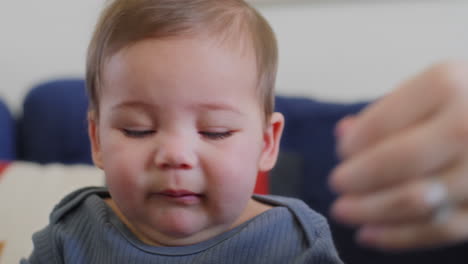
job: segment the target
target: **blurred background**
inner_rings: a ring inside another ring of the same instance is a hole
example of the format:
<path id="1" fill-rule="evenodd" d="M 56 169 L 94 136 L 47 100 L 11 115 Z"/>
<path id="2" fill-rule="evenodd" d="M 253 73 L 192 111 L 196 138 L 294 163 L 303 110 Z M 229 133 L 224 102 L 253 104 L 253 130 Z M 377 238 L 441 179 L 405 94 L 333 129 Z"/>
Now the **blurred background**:
<path id="1" fill-rule="evenodd" d="M 46 224 L 50 210 L 59 199 L 78 186 L 102 184 L 101 172 L 94 168 L 67 167 L 59 165 L 90 162 L 90 153 L 85 120 L 86 99 L 82 89 L 82 82 L 74 80 L 65 83 L 55 82 L 34 91 L 22 108 L 24 97 L 32 87 L 40 83 L 61 78 L 84 78 L 86 50 L 98 15 L 106 0 L 66 0 L 16 1 L 0 0 L 0 97 L 18 118 L 13 119 L 0 103 L 0 202 L 0 212 L 6 217 L 0 226 L 0 241 L 7 241 L 2 263 L 18 263 L 18 258 L 29 254 L 32 247 L 31 234 Z M 384 95 L 408 77 L 422 71 L 431 64 L 448 59 L 468 59 L 468 0 L 252 0 L 273 26 L 279 40 L 280 60 L 277 86 L 279 94 L 304 96 L 330 102 L 351 102 L 368 100 Z M 277 105 L 287 117 L 286 127 L 282 142 L 282 152 L 277 172 L 263 182 L 263 186 L 274 193 L 299 197 L 325 215 L 335 195 L 327 188 L 327 175 L 337 161 L 333 131 L 335 122 L 345 115 L 357 112 L 364 104 L 325 104 L 301 98 L 278 98 Z M 335 241 L 343 258 L 349 263 L 452 263 L 466 263 L 468 243 L 454 248 L 404 254 L 388 254 L 359 247 L 354 243 L 353 230 L 346 228 L 330 219 Z M 22 160 L 56 164 L 44 168 L 32 163 L 11 162 L 10 168 L 2 173 L 1 158 L 10 161 Z M 285 188 L 280 192 L 272 186 Z"/>
<path id="2" fill-rule="evenodd" d="M 350 101 L 370 99 L 384 94 L 409 76 L 422 70 L 432 63 L 451 58 L 468 59 L 468 1 L 445 0 L 435 1 L 414 0 L 400 1 L 391 0 L 363 1 L 356 0 L 306 1 L 287 0 L 283 1 L 256 0 L 252 1 L 271 23 L 277 34 L 280 47 L 280 63 L 278 79 L 278 93 L 290 95 L 303 95 L 331 101 Z M 33 85 L 46 80 L 64 77 L 84 77 L 86 49 L 97 17 L 105 0 L 44 0 L 39 1 L 0 1 L 0 95 L 14 112 L 19 111 L 24 95 Z"/>

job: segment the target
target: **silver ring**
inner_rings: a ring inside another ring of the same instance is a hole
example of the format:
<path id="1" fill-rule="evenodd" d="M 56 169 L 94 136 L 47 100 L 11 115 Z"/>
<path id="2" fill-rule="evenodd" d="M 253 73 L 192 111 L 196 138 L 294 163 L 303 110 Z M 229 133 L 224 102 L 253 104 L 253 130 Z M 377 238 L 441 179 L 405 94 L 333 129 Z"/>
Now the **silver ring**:
<path id="1" fill-rule="evenodd" d="M 433 214 L 433 218 L 432 220 L 434 223 L 441 224 L 446 222 L 454 210 L 453 204 L 449 200 L 449 195 L 448 190 L 445 184 L 443 184 L 439 179 L 434 179 L 430 184 L 427 190 L 424 198 L 426 203 L 432 208 Z"/>

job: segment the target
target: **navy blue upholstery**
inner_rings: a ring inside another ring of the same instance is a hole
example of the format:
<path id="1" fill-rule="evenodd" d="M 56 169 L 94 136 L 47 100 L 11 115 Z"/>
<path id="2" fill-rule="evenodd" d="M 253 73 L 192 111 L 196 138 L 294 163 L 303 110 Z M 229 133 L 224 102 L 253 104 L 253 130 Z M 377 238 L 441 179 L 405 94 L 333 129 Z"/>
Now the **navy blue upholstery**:
<path id="1" fill-rule="evenodd" d="M 0 99 L 0 160 L 7 161 L 16 159 L 16 146 L 15 142 L 16 142 L 15 136 L 16 136 L 15 122 L 13 117 L 5 104 Z"/>
<path id="2" fill-rule="evenodd" d="M 344 104 L 326 103 L 303 98 L 276 97 L 276 110 L 283 113 L 287 119 L 281 146 L 281 154 L 278 166 L 284 169 L 273 171 L 271 176 L 280 184 L 271 189 L 273 193 L 290 195 L 298 197 L 329 218 L 335 242 L 342 257 L 347 264 L 410 264 L 423 263 L 427 264 L 446 263 L 455 264 L 467 263 L 468 255 L 468 244 L 439 249 L 401 253 L 388 253 L 361 247 L 354 242 L 354 230 L 335 221 L 328 217 L 329 208 L 336 197 L 328 188 L 327 179 L 329 173 L 338 161 L 335 151 L 334 127 L 336 122 L 346 115 L 360 111 L 367 103 Z M 21 157 L 26 160 L 44 163 L 59 162 L 68 164 L 75 163 L 91 163 L 89 141 L 87 137 L 86 118 L 87 100 L 85 95 L 84 82 L 80 80 L 63 80 L 42 84 L 33 89 L 25 99 L 23 118 L 20 124 L 21 142 Z M 284 187 L 289 182 L 293 182 L 285 192 Z"/>
<path id="3" fill-rule="evenodd" d="M 66 164 L 85 163 L 91 164 L 90 147 L 87 131 L 86 113 L 87 111 L 87 100 L 84 81 L 80 79 L 58 80 L 41 84 L 35 87 L 29 92 L 24 101 L 23 108 L 23 116 L 19 123 L 19 131 L 21 139 L 19 146 L 20 159 L 28 161 L 38 162 L 43 164 L 57 162 Z"/>
<path id="4" fill-rule="evenodd" d="M 344 104 L 330 103 L 326 103 L 304 98 L 299 98 L 277 97 L 276 102 L 276 111 L 283 113 L 286 121 L 283 137 L 281 143 L 281 152 L 293 153 L 302 158 L 302 164 L 301 176 L 308 175 L 308 177 L 303 177 L 300 186 L 309 186 L 296 192 L 299 197 L 313 206 L 313 208 L 323 213 L 327 212 L 328 206 L 326 202 L 335 198 L 328 188 L 322 188 L 327 185 L 327 178 L 325 177 L 338 162 L 338 158 L 335 152 L 335 146 L 334 129 L 336 122 L 346 115 L 358 113 L 367 103 Z"/>

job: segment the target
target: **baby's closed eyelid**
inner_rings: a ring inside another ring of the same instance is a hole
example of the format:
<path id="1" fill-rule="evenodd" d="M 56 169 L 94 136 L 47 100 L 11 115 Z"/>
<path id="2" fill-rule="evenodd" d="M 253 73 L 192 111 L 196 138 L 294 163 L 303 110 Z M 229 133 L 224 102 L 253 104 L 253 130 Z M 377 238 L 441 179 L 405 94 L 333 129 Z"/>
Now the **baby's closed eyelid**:
<path id="1" fill-rule="evenodd" d="M 225 131 L 218 131 L 220 132 L 214 131 L 200 131 L 199 134 L 209 139 L 216 140 L 224 139 L 232 136 L 235 132 L 236 131 L 231 130 L 227 130 Z"/>
<path id="2" fill-rule="evenodd" d="M 135 129 L 129 129 L 123 128 L 121 130 L 124 135 L 131 138 L 141 138 L 152 135 L 152 134 L 156 133 L 156 130 Z"/>

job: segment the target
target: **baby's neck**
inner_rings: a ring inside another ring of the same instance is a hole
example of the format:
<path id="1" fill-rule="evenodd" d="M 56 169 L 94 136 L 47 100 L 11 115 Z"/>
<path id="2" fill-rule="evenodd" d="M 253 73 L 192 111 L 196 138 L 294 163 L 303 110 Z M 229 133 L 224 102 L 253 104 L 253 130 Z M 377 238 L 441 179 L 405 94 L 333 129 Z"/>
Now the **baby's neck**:
<path id="1" fill-rule="evenodd" d="M 234 228 L 263 213 L 267 211 L 272 208 L 272 206 L 253 199 L 251 198 L 248 203 L 246 209 L 240 217 L 231 225 L 230 229 Z"/>

